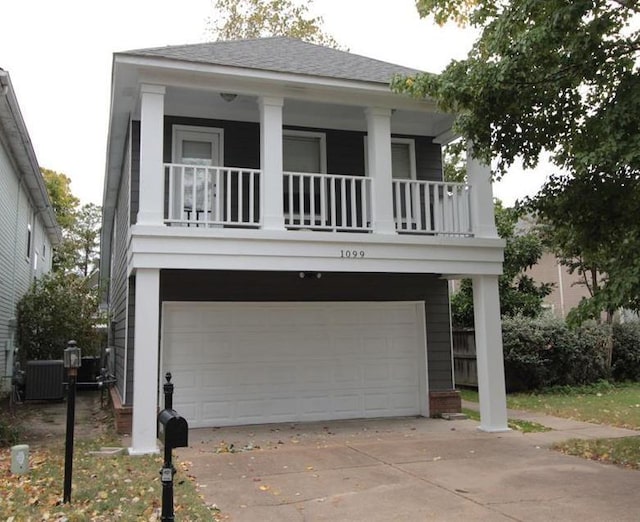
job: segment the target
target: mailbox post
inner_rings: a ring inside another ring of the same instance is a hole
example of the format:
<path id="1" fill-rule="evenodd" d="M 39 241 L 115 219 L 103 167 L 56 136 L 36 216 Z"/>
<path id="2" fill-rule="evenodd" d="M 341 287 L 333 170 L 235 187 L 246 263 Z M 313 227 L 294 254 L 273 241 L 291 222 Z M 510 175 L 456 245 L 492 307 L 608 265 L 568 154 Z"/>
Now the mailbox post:
<path id="1" fill-rule="evenodd" d="M 160 472 L 163 489 L 162 492 L 162 502 L 161 521 L 174 521 L 173 490 L 173 478 L 176 471 L 172 463 L 172 449 L 178 447 L 184 447 L 188 446 L 188 425 L 185 419 L 172 409 L 172 403 L 173 385 L 171 382 L 171 374 L 167 373 L 165 377 L 167 382 L 164 384 L 165 404 L 165 408 L 158 414 L 158 429 L 159 437 L 163 443 L 164 447 L 164 459 L 163 466 Z"/>

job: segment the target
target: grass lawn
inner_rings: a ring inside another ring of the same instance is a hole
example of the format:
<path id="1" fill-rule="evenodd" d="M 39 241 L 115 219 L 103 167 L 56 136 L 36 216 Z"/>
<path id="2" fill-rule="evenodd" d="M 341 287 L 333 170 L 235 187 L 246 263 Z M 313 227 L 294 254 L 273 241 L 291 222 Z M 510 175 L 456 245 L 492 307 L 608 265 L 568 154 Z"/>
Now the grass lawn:
<path id="1" fill-rule="evenodd" d="M 507 395 L 507 406 L 511 409 L 533 411 L 554 416 L 632 429 L 640 430 L 640 383 L 633 383 L 614 385 L 605 383 L 589 386 L 570 388 L 565 386 L 560 389 L 534 393 L 516 393 Z M 476 403 L 478 399 L 477 392 L 469 390 L 461 390 L 462 398 Z"/>
<path id="2" fill-rule="evenodd" d="M 541 432 L 550 431 L 551 429 L 538 423 L 525 420 L 512 419 L 508 419 L 508 427 L 514 430 L 520 431 L 524 433 Z M 462 413 L 466 414 L 469 419 L 480 421 L 480 415 L 478 411 L 470 409 L 463 408 Z"/>
<path id="3" fill-rule="evenodd" d="M 30 456 L 30 473 L 26 475 L 10 475 L 10 449 L 0 449 L 0 504 L 2 508 L 3 521 L 50 520 L 55 521 L 64 520 L 68 521 L 159 520 L 158 510 L 161 505 L 161 485 L 159 471 L 162 466 L 162 459 L 157 456 L 131 457 L 125 454 L 113 457 L 92 455 L 88 452 L 104 446 L 113 446 L 116 442 L 112 438 L 93 441 L 78 441 L 74 446 L 73 480 L 70 504 L 62 504 L 64 468 L 64 446 L 32 450 Z M 218 520 L 218 510 L 208 508 L 199 496 L 184 467 L 178 464 L 174 487 L 175 516 L 177 520 L 203 521 Z"/>
<path id="4" fill-rule="evenodd" d="M 125 452 L 115 456 L 101 456 L 90 453 L 104 447 L 121 447 L 121 441 L 111 430 L 112 421 L 104 410 L 96 412 L 94 407 L 93 416 L 84 419 L 77 425 L 95 423 L 90 433 L 76 431 L 73 465 L 71 503 L 62 505 L 64 473 L 64 435 L 57 432 L 49 438 L 36 437 L 37 442 L 30 446 L 30 472 L 25 475 L 12 475 L 10 471 L 10 448 L 0 448 L 0 522 L 42 521 L 75 522 L 86 521 L 103 522 L 120 520 L 125 521 L 160 521 L 162 486 L 159 475 L 163 459 L 159 456 L 130 456 Z M 223 519 L 216 507 L 208 507 L 198 493 L 188 471 L 188 464 L 174 461 L 177 472 L 174 478 L 174 507 L 176 520 L 193 521 L 214 521 Z M 34 416 L 22 418 L 21 431 L 26 438 L 38 426 L 47 425 L 47 411 Z M 12 420 L 19 425 L 21 420 L 18 416 Z"/>
<path id="5" fill-rule="evenodd" d="M 606 383 L 572 388 L 566 387 L 541 392 L 509 394 L 507 398 L 507 406 L 511 409 L 533 411 L 554 416 L 631 429 L 640 430 L 640 383 L 630 383 L 613 385 Z M 580 440 L 574 439 L 555 444 L 554 449 L 569 454 L 640 470 L 640 432 L 638 437 L 630 437 L 615 439 Z M 461 390 L 461 394 L 464 400 L 478 402 L 478 392 L 469 390 Z"/>

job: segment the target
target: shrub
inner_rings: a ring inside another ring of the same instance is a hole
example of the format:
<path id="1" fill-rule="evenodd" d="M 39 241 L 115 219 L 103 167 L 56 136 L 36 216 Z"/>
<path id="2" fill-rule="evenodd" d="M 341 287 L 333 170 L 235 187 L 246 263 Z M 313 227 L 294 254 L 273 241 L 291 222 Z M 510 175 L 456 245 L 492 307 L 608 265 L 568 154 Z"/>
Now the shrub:
<path id="1" fill-rule="evenodd" d="M 12 425 L 11 419 L 4 418 L 0 418 L 0 448 L 12 446 L 18 442 L 20 437 L 20 431 L 13 423 Z"/>
<path id="2" fill-rule="evenodd" d="M 564 322 L 551 318 L 530 319 L 519 316 L 503 319 L 503 342 L 506 380 L 509 391 L 537 389 L 553 386 L 588 384 L 608 377 L 606 343 L 610 332 L 604 327 L 596 326 L 584 327 L 574 330 L 568 328 Z"/>
<path id="3" fill-rule="evenodd" d="M 17 304 L 17 329 L 21 360 L 61 359 L 65 347 L 70 339 L 76 340 L 84 355 L 99 355 L 99 336 L 96 329 L 98 306 L 98 291 L 88 286 L 85 278 L 72 274 L 53 273 L 42 277 L 34 282 L 29 290 Z"/>
<path id="4" fill-rule="evenodd" d="M 640 322 L 632 322 L 628 323 L 614 325 L 613 330 L 613 341 L 612 374 L 613 378 L 619 381 L 629 380 L 640 381 Z"/>

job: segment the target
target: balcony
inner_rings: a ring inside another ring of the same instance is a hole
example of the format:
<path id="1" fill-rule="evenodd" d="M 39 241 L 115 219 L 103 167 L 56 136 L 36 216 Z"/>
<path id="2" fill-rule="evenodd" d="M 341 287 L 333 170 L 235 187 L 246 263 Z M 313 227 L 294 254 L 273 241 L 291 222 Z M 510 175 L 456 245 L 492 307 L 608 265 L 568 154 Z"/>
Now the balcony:
<path id="1" fill-rule="evenodd" d="M 260 170 L 235 167 L 213 167 L 170 163 L 165 165 L 165 225 L 175 227 L 218 228 L 262 228 L 263 176 Z M 289 230 L 305 230 L 325 232 L 374 233 L 375 211 L 373 202 L 374 180 L 370 177 L 313 173 L 283 172 L 283 212 L 285 228 Z M 396 233 L 404 234 L 443 235 L 450 236 L 472 236 L 470 205 L 471 189 L 467 184 L 397 179 L 392 181 L 393 213 Z"/>

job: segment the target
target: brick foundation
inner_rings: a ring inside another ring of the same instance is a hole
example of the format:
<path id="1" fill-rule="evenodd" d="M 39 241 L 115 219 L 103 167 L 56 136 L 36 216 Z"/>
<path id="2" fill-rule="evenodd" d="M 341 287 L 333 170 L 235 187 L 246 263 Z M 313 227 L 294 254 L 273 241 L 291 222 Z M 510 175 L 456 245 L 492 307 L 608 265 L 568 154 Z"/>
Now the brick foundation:
<path id="1" fill-rule="evenodd" d="M 114 412 L 115 426 L 117 434 L 130 434 L 132 429 L 132 407 L 123 405 L 121 402 L 120 396 L 115 387 L 110 387 L 110 393 L 111 401 Z"/>
<path id="2" fill-rule="evenodd" d="M 439 417 L 444 413 L 461 413 L 461 399 L 460 392 L 456 390 L 448 390 L 446 391 L 433 391 L 429 393 L 429 409 L 431 417 Z"/>

